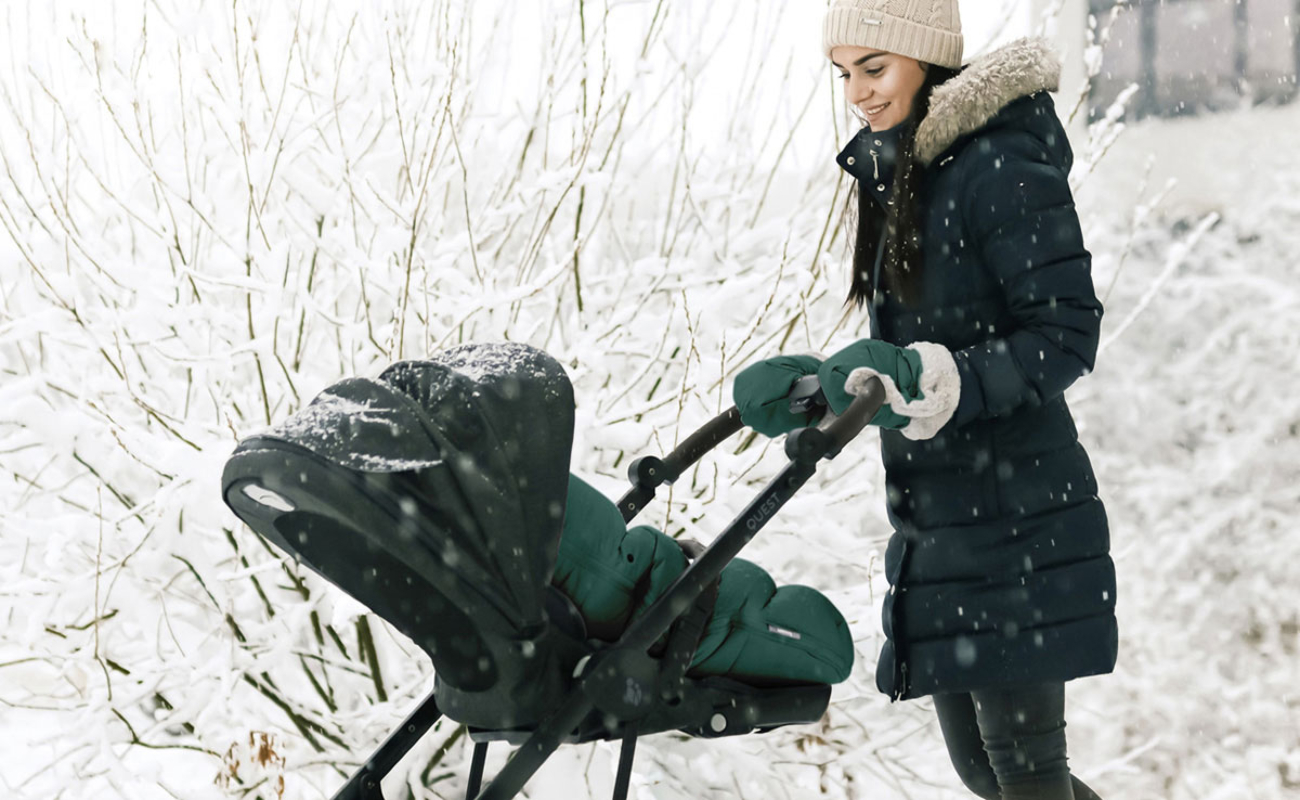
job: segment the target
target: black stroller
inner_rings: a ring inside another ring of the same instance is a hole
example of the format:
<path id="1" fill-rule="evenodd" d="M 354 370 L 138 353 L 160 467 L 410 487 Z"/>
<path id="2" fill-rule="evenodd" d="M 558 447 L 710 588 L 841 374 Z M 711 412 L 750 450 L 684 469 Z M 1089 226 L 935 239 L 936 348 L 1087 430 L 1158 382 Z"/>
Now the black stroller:
<path id="1" fill-rule="evenodd" d="M 223 499 L 250 527 L 367 606 L 428 653 L 435 668 L 435 689 L 335 795 L 335 800 L 383 800 L 379 783 L 442 715 L 465 724 L 475 746 L 466 798 L 512 798 L 561 743 L 622 739 L 614 795 L 626 798 L 637 736 L 672 730 L 703 737 L 729 736 L 819 720 L 829 704 L 829 684 L 756 685 L 720 676 L 693 677 L 687 673 L 724 567 L 815 471 L 818 460 L 832 457 L 865 426 L 884 400 L 878 383 L 837 418 L 827 410 L 820 425 L 795 431 L 785 441 L 790 463 L 749 505 L 612 644 L 587 638 L 581 614 L 550 582 L 559 545 L 574 417 L 573 390 L 561 366 L 542 351 L 519 344 L 464 345 L 427 360 L 392 364 L 375 380 L 350 378 L 331 386 L 300 412 L 266 433 L 242 440 L 224 468 Z M 657 491 L 742 426 L 734 407 L 707 423 L 666 458 L 642 457 L 628 467 L 633 488 L 617 503 L 625 521 L 633 518 Z M 487 747 L 492 740 L 521 744 L 499 774 L 480 792 Z M 824 401 L 813 378 L 802 381 L 791 394 L 792 408 L 807 410 Z"/>

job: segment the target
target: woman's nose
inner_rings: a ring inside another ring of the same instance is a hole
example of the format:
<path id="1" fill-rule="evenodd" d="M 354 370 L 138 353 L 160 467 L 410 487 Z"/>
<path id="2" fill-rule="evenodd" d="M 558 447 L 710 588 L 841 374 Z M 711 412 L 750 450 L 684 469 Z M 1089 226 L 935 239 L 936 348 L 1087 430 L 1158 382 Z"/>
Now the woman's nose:
<path id="1" fill-rule="evenodd" d="M 857 105 L 869 98 L 872 94 L 872 90 L 866 81 L 850 78 L 846 94 L 850 103 Z"/>

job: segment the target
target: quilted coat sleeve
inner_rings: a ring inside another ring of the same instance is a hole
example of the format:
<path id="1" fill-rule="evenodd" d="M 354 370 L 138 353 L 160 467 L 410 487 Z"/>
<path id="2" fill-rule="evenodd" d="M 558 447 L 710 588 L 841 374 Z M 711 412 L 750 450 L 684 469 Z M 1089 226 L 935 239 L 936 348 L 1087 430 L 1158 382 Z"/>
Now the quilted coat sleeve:
<path id="1" fill-rule="evenodd" d="M 960 426 L 975 419 L 1005 415 L 1022 408 L 1039 406 L 1060 395 L 1078 378 L 1093 369 L 1103 308 L 1095 295 L 1090 271 L 1091 255 L 1085 247 L 1065 169 L 1049 157 L 1043 144 L 1029 132 L 1003 132 L 975 144 L 962 198 L 964 219 L 984 262 L 1002 288 L 1012 324 L 1008 330 L 993 330 L 991 338 L 953 353 L 961 378 L 961 395 L 951 426 Z"/>

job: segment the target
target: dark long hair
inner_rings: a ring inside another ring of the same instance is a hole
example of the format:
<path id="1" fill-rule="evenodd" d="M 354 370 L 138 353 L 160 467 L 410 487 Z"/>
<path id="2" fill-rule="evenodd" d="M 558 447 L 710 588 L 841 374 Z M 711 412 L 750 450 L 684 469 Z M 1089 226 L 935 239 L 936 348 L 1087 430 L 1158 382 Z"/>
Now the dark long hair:
<path id="1" fill-rule="evenodd" d="M 904 304 L 910 305 L 918 298 L 923 261 L 923 245 L 917 198 L 920 180 L 914 156 L 916 129 L 928 113 L 933 89 L 957 75 L 960 70 L 929 64 L 924 80 L 915 97 L 910 117 L 902 123 L 892 193 L 893 202 L 888 213 L 882 211 L 868 192 L 861 191 L 855 180 L 844 209 L 846 214 L 853 207 L 856 194 L 857 224 L 854 238 L 852 278 L 846 305 L 851 303 L 859 307 L 873 299 L 878 288 L 886 294 L 894 293 Z M 885 251 L 882 264 L 881 287 L 873 286 L 873 272 L 883 228 L 886 232 L 883 244 Z"/>

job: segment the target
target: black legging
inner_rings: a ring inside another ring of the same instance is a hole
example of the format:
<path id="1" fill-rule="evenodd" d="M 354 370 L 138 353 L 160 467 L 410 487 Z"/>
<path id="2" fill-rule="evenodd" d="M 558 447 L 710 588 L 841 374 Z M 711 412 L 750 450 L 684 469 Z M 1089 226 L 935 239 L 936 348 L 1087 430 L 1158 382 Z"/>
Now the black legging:
<path id="1" fill-rule="evenodd" d="M 1101 800 L 1096 793 L 1070 774 L 1067 763 L 1064 712 L 1064 683 L 1056 682 L 1005 689 L 980 690 L 970 693 L 936 694 L 933 699 L 944 738 L 953 764 L 965 785 L 978 796 L 987 800 Z"/>

